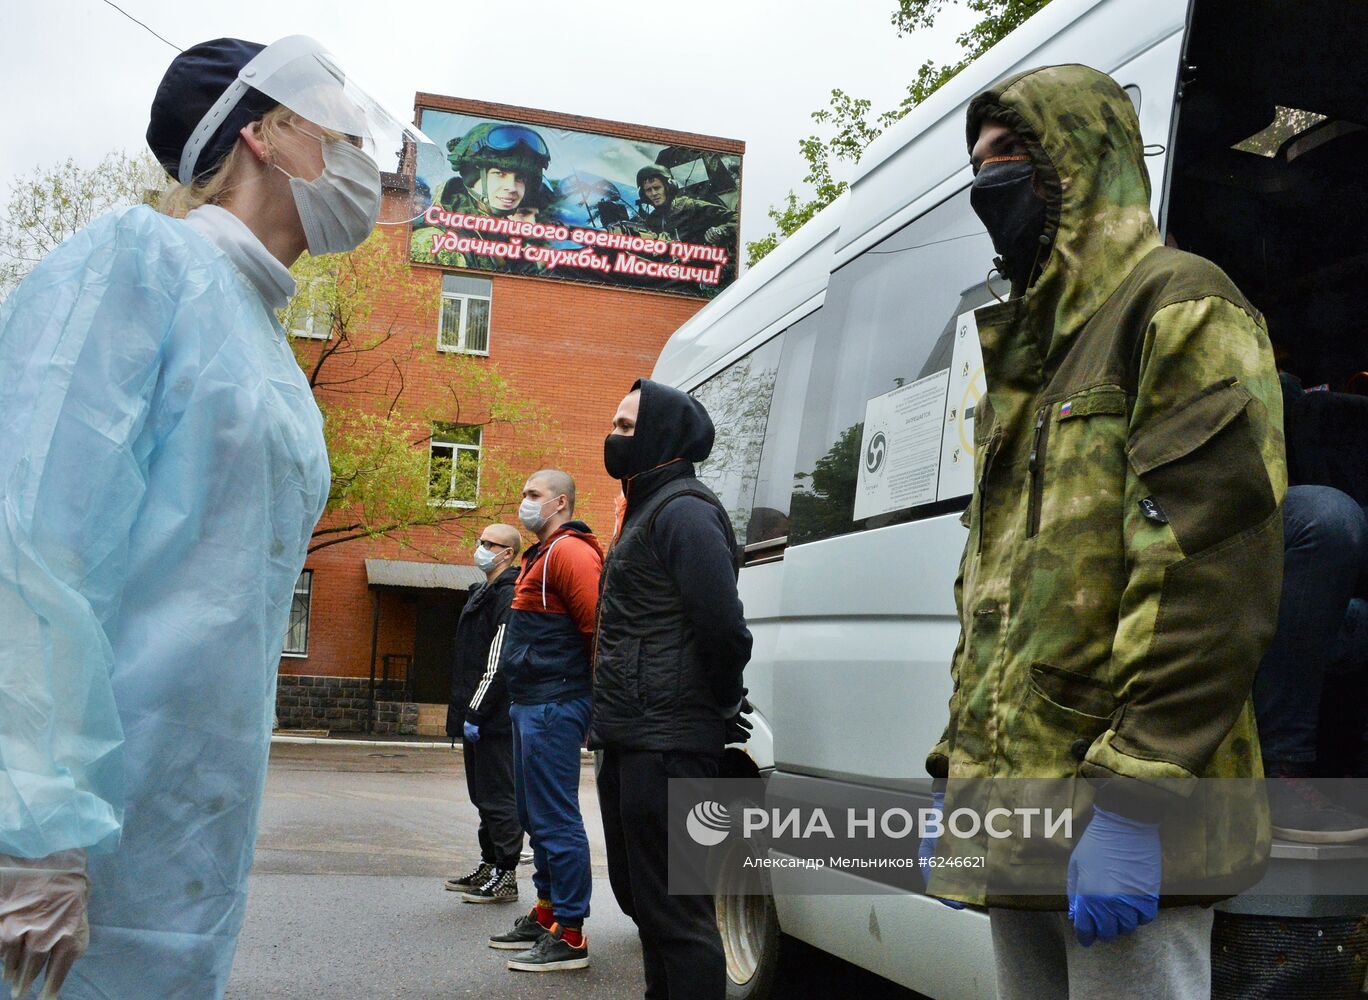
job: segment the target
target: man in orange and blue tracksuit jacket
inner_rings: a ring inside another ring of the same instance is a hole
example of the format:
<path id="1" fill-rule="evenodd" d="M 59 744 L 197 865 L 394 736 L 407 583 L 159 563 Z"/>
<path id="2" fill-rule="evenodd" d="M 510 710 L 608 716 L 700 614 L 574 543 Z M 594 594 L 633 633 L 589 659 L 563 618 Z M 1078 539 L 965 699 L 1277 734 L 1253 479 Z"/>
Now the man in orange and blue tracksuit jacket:
<path id="1" fill-rule="evenodd" d="M 525 971 L 556 971 L 588 967 L 588 951 L 582 928 L 589 911 L 592 883 L 588 843 L 579 806 L 580 752 L 587 734 L 591 710 L 591 653 L 603 552 L 587 524 L 572 519 L 575 496 L 574 480 L 561 470 L 541 470 L 527 480 L 519 513 L 521 524 L 539 538 L 525 553 L 500 654 L 500 669 L 507 682 L 513 728 L 515 788 L 520 821 L 530 837 L 535 863 L 536 908 L 516 921 L 511 931 L 490 938 L 491 947 L 521 951 L 510 959 L 508 968 Z"/>

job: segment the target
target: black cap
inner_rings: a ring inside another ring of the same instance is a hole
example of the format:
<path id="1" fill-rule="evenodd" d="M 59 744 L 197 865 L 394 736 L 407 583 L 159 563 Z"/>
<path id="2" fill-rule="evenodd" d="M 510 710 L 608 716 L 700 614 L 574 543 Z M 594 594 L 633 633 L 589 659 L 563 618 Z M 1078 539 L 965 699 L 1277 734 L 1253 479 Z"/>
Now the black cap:
<path id="1" fill-rule="evenodd" d="M 232 38 L 221 38 L 193 46 L 177 55 L 165 74 L 153 99 L 146 137 L 149 146 L 161 165 L 173 179 L 177 177 L 184 147 L 203 117 L 236 79 L 240 70 L 265 48 L 263 44 Z M 279 103 L 254 89 L 249 88 L 201 150 L 194 167 L 196 177 L 217 167 L 232 149 L 242 128 L 261 117 Z"/>

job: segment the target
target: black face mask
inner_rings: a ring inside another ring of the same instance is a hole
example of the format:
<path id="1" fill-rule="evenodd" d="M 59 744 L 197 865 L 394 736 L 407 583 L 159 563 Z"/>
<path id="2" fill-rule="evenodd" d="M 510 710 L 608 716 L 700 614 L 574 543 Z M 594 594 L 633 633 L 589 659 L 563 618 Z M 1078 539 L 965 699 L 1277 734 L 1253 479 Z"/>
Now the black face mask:
<path id="1" fill-rule="evenodd" d="M 998 268 L 1015 284 L 1029 283 L 1037 259 L 1043 259 L 1048 244 L 1044 234 L 1047 203 L 1036 194 L 1033 185 L 1034 167 L 1029 159 L 990 159 L 983 163 L 974 179 L 970 194 L 971 206 L 985 226 L 999 255 Z"/>
<path id="2" fill-rule="evenodd" d="M 610 434 L 605 438 L 604 449 L 604 462 L 607 473 L 614 479 L 624 480 L 632 474 L 633 436 L 617 434 Z"/>

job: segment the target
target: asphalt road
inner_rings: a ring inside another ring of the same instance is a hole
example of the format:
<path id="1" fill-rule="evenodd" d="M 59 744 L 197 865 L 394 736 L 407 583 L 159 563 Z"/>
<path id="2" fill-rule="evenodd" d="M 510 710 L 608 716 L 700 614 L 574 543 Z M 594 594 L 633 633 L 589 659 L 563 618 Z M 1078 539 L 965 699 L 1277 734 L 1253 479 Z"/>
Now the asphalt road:
<path id="1" fill-rule="evenodd" d="M 475 854 L 477 816 L 465 795 L 460 753 L 442 745 L 427 749 L 276 744 L 273 748 L 246 919 L 227 993 L 227 1000 L 405 998 L 420 1000 L 471 996 L 507 998 L 640 998 L 643 990 L 639 945 L 633 925 L 616 906 L 607 880 L 606 861 L 591 768 L 583 769 L 581 802 L 589 835 L 594 876 L 593 912 L 587 926 L 593 964 L 587 971 L 544 975 L 509 972 L 504 964 L 508 954 L 487 948 L 486 937 L 504 929 L 532 902 L 530 873 L 521 881 L 522 899 L 514 905 L 469 905 L 442 888 L 442 879 L 468 867 Z M 775 995 L 786 998 L 859 996 L 864 1000 L 915 1000 L 915 995 L 847 965 L 798 946 L 791 949 L 799 956 Z"/>

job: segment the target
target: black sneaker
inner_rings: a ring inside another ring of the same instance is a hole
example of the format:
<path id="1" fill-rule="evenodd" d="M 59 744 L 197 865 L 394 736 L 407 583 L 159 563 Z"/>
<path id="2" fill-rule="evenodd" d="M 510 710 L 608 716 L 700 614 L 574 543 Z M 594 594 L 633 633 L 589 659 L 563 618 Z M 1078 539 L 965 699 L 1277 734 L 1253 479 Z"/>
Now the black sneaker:
<path id="1" fill-rule="evenodd" d="M 489 946 L 494 949 L 524 951 L 539 941 L 548 931 L 536 920 L 535 910 L 516 919 L 510 932 L 490 937 L 488 941 Z"/>
<path id="2" fill-rule="evenodd" d="M 494 869 L 492 877 L 483 885 L 466 891 L 461 898 L 468 903 L 503 903 L 516 901 L 518 897 L 518 888 L 515 870 Z"/>
<path id="3" fill-rule="evenodd" d="M 562 971 L 588 968 L 589 962 L 587 939 L 577 948 L 564 941 L 559 924 L 555 924 L 551 930 L 543 935 L 532 948 L 519 954 L 508 960 L 507 967 L 511 970 L 537 972 Z"/>
<path id="4" fill-rule="evenodd" d="M 463 892 L 482 886 L 489 881 L 496 871 L 494 866 L 486 862 L 481 862 L 475 869 L 463 876 L 448 878 L 444 883 L 445 889 L 449 891 Z"/>
<path id="5" fill-rule="evenodd" d="M 1368 819 L 1338 806 L 1322 793 L 1310 778 L 1275 773 L 1267 781 L 1273 835 L 1292 841 L 1316 844 L 1350 843 L 1368 838 Z"/>

